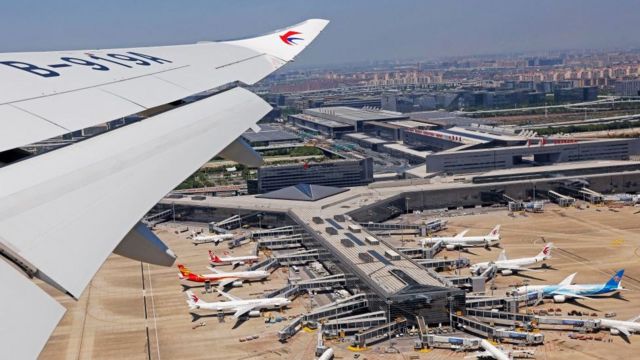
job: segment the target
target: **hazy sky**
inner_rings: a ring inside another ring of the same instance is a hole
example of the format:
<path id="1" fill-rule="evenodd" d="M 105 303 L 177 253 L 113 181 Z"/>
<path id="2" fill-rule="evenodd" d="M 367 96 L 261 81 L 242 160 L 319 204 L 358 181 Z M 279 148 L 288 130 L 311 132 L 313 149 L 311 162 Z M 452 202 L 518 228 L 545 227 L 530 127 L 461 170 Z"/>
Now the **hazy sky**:
<path id="1" fill-rule="evenodd" d="M 61 0 L 48 2 L 28 0 L 10 1 L 0 0 L 0 52 L 162 45 L 241 37 L 263 33 L 314 17 L 330 19 L 331 23 L 316 43 L 299 57 L 298 64 L 307 65 L 372 60 L 439 57 L 457 55 L 514 52 L 530 50 L 565 49 L 640 46 L 640 33 L 637 25 L 640 18 L 640 1 L 544 0 L 474 0 L 416 1 L 400 0 L 389 1 L 375 0 L 291 0 L 287 1 L 273 0 L 107 0 Z"/>

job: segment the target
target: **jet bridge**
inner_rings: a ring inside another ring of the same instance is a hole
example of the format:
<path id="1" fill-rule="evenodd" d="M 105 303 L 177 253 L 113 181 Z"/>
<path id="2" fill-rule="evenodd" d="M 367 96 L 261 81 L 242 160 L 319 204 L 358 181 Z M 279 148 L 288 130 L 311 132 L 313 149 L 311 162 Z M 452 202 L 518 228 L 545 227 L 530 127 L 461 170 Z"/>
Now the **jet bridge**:
<path id="1" fill-rule="evenodd" d="M 210 227 L 221 228 L 229 230 L 239 228 L 242 226 L 242 222 L 251 218 L 257 217 L 263 213 L 255 212 L 241 216 L 237 214 L 218 222 L 214 222 L 210 223 Z"/>
<path id="2" fill-rule="evenodd" d="M 467 258 L 457 258 L 453 259 L 419 259 L 415 261 L 424 267 L 438 270 L 451 269 L 457 269 L 464 268 L 470 266 L 470 260 Z"/>
<path id="3" fill-rule="evenodd" d="M 429 247 L 413 247 L 397 248 L 397 250 L 408 256 L 412 258 L 433 259 L 444 247 L 443 241 L 437 241 L 433 246 Z"/>
<path id="4" fill-rule="evenodd" d="M 496 328 L 482 322 L 462 316 L 451 314 L 452 320 L 457 327 L 480 336 L 492 339 L 499 339 L 505 341 L 512 341 L 518 343 L 522 343 L 530 345 L 535 344 L 542 344 L 544 341 L 544 335 L 540 333 L 522 332 Z"/>
<path id="5" fill-rule="evenodd" d="M 371 344 L 389 337 L 394 334 L 403 330 L 407 325 L 407 320 L 403 318 L 399 318 L 394 321 L 377 326 L 356 334 L 354 336 L 353 346 L 359 348 L 364 348 Z"/>
<path id="6" fill-rule="evenodd" d="M 331 303 L 317 308 L 291 322 L 281 330 L 278 333 L 280 341 L 285 341 L 297 333 L 303 324 L 312 321 L 318 321 L 322 319 L 334 319 L 343 316 L 347 316 L 359 311 L 366 311 L 368 307 L 368 300 L 366 294 L 361 293 Z"/>
<path id="7" fill-rule="evenodd" d="M 512 326 L 522 326 L 533 323 L 557 326 L 570 326 L 574 329 L 579 329 L 589 331 L 594 331 L 599 329 L 600 321 L 597 319 L 586 319 L 564 318 L 541 316 L 507 312 L 475 309 L 469 309 L 466 310 L 466 315 L 476 318 L 481 319 L 482 321 Z"/>
<path id="8" fill-rule="evenodd" d="M 467 309 L 473 308 L 474 309 L 502 309 L 508 312 L 516 313 L 519 309 L 520 303 L 524 303 L 528 306 L 534 306 L 543 300 L 543 295 L 541 291 L 531 291 L 527 294 L 523 294 L 514 296 L 494 297 L 475 297 L 467 296 L 465 304 Z"/>
<path id="9" fill-rule="evenodd" d="M 258 247 L 262 249 L 266 249 L 277 250 L 283 249 L 298 248 L 303 246 L 304 240 L 304 234 L 295 234 L 293 235 L 288 235 L 280 237 L 272 238 L 273 237 L 266 238 L 262 237 L 258 239 Z"/>
<path id="10" fill-rule="evenodd" d="M 549 190 L 548 193 L 549 198 L 553 201 L 559 205 L 563 207 L 567 207 L 570 206 L 576 202 L 575 198 L 561 194 L 552 190 Z"/>
<path id="11" fill-rule="evenodd" d="M 431 334 L 427 334 L 423 337 L 422 344 L 423 346 L 427 346 L 429 348 L 443 348 L 452 349 L 458 351 L 465 351 L 476 350 L 480 348 L 481 339 L 474 337 L 452 336 L 441 335 Z"/>
<path id="12" fill-rule="evenodd" d="M 322 325 L 322 329 L 326 334 L 335 336 L 339 334 L 340 332 L 351 333 L 367 329 L 385 324 L 387 321 L 387 313 L 384 311 L 377 311 L 375 312 L 362 314 L 336 319 L 325 321 Z"/>
<path id="13" fill-rule="evenodd" d="M 304 265 L 310 262 L 317 261 L 321 259 L 322 255 L 325 255 L 326 250 L 320 249 L 312 249 L 310 250 L 306 250 L 298 251 L 290 253 L 276 255 L 275 257 L 281 266 Z"/>
<path id="14" fill-rule="evenodd" d="M 162 222 L 166 221 L 169 216 L 173 215 L 173 209 L 168 209 L 155 214 L 145 216 L 142 220 L 141 222 L 148 226 L 152 227 Z"/>
<path id="15" fill-rule="evenodd" d="M 277 268 L 279 265 L 277 259 L 273 258 L 268 258 L 259 263 L 255 263 L 251 266 L 250 266 L 248 270 L 251 271 L 261 269 L 267 271 Z"/>
<path id="16" fill-rule="evenodd" d="M 289 236 L 302 233 L 303 231 L 301 227 L 296 225 L 292 225 L 288 226 L 285 226 L 272 229 L 255 231 L 250 234 L 253 239 L 259 239 L 265 237 L 270 237 Z"/>

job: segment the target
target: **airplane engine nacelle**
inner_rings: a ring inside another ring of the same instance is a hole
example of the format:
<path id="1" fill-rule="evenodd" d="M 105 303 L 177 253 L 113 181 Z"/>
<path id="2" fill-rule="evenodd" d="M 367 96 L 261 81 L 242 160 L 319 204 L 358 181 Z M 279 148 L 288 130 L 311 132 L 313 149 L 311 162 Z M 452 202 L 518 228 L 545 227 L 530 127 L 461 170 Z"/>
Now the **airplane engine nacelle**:
<path id="1" fill-rule="evenodd" d="M 512 270 L 503 270 L 502 269 L 501 274 L 506 276 L 511 275 L 514 273 Z"/>
<path id="2" fill-rule="evenodd" d="M 243 286 L 243 282 L 241 281 L 236 281 L 232 283 L 232 287 L 241 287 Z"/>
<path id="3" fill-rule="evenodd" d="M 554 302 L 558 303 L 562 303 L 566 301 L 566 296 L 562 295 L 554 295 L 553 298 Z"/>
<path id="4" fill-rule="evenodd" d="M 259 317 L 261 314 L 259 310 L 252 310 L 254 311 L 250 311 L 248 314 L 249 317 Z"/>
<path id="5" fill-rule="evenodd" d="M 619 330 L 612 328 L 611 327 L 610 332 L 613 335 L 619 335 L 620 331 L 619 333 Z"/>
<path id="6" fill-rule="evenodd" d="M 447 250 L 455 250 L 456 248 L 456 246 L 454 245 L 447 245 L 445 246 Z"/>

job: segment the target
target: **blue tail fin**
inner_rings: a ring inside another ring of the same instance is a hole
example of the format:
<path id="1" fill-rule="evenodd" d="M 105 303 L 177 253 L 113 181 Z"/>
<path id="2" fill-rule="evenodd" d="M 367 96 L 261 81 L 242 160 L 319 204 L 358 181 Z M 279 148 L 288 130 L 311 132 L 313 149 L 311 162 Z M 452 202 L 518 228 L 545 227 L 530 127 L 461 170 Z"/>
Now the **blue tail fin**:
<path id="1" fill-rule="evenodd" d="M 605 284 L 605 288 L 609 289 L 613 289 L 618 288 L 624 273 L 624 269 L 617 271 L 615 275 Z"/>

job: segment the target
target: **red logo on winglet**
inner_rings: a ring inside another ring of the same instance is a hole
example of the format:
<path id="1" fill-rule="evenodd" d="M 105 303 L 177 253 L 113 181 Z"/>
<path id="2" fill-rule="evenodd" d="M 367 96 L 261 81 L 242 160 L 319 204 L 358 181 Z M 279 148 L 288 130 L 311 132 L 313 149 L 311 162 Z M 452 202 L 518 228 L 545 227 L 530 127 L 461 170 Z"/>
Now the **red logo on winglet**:
<path id="1" fill-rule="evenodd" d="M 301 33 L 296 31 L 292 31 L 290 30 L 284 34 L 279 36 L 280 38 L 285 44 L 290 45 L 296 45 L 296 41 L 301 40 L 304 38 L 294 37 L 296 35 L 301 35 Z"/>

